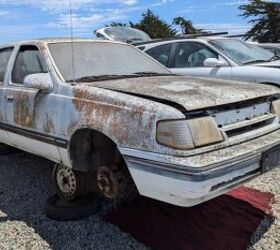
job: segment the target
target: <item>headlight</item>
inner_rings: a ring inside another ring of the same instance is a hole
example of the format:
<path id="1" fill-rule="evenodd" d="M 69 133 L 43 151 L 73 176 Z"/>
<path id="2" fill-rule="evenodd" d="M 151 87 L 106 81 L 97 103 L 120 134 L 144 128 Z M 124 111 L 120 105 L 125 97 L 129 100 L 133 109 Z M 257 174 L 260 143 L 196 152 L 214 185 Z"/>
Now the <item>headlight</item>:
<path id="1" fill-rule="evenodd" d="M 277 115 L 280 120 L 280 99 L 278 100 L 277 100 L 273 102 L 272 103 L 273 112 Z"/>
<path id="2" fill-rule="evenodd" d="M 221 132 L 217 126 L 214 119 L 211 117 L 202 117 L 204 118 L 199 118 L 187 120 L 181 120 L 161 121 L 158 123 L 157 130 L 157 140 L 160 144 L 174 148 L 181 149 L 190 149 L 211 144 L 216 143 L 223 141 L 223 137 Z"/>

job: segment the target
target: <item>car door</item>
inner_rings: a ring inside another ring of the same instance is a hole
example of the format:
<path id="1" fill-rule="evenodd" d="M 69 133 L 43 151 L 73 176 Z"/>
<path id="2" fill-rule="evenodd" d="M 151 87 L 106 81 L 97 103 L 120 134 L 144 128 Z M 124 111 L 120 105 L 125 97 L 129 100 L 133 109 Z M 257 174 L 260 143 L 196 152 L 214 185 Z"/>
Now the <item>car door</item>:
<path id="1" fill-rule="evenodd" d="M 35 120 L 36 116 L 35 111 L 35 100 L 38 93 L 38 89 L 28 88 L 24 86 L 24 79 L 26 75 L 38 73 L 43 73 L 47 72 L 41 58 L 40 53 L 37 47 L 32 45 L 24 45 L 19 48 L 12 70 L 9 86 L 6 90 L 5 96 L 5 100 L 6 118 L 8 124 L 16 127 L 20 127 L 26 129 L 36 129 Z"/>
<path id="2" fill-rule="evenodd" d="M 56 103 L 56 98 L 52 91 L 42 91 L 38 89 L 30 87 L 26 87 L 24 84 L 24 78 L 28 75 L 43 73 L 48 73 L 47 67 L 46 67 L 40 52 L 36 46 L 32 45 L 24 45 L 19 48 L 10 75 L 9 85 L 5 92 L 5 100 L 6 122 L 9 127 L 8 136 L 9 134 L 10 144 L 17 147 L 25 150 L 45 157 L 51 159 L 59 159 L 60 157 L 55 141 L 56 113 L 55 107 Z"/>
<path id="3" fill-rule="evenodd" d="M 214 51 L 205 45 L 197 42 L 178 42 L 171 67 L 171 71 L 177 74 L 180 74 L 190 76 L 208 77 L 219 78 L 231 79 L 231 68 L 228 63 L 224 58 Z M 229 66 L 221 67 L 208 67 L 204 66 L 204 61 L 209 58 L 215 58 L 226 63 Z"/>
<path id="4" fill-rule="evenodd" d="M 6 48 L 0 49 L 0 142 L 2 142 L 6 143 L 8 140 L 8 135 L 6 131 L 2 129 L 5 124 L 5 98 L 5 86 L 6 82 L 5 81 L 7 74 L 6 75 L 8 64 L 9 64 L 9 60 L 11 56 L 13 49 L 12 47 L 8 47 L 10 48 Z"/>

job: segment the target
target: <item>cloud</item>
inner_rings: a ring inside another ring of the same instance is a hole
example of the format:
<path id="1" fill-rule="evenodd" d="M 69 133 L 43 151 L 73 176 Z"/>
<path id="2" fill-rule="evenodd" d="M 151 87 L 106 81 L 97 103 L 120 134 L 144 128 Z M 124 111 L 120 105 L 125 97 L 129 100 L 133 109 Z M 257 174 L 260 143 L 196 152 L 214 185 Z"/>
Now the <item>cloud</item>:
<path id="1" fill-rule="evenodd" d="M 0 11 L 0 16 L 6 16 L 10 14 L 10 12 L 8 11 Z"/>
<path id="2" fill-rule="evenodd" d="M 129 6 L 138 4 L 138 0 L 121 0 L 118 2 L 125 4 L 125 5 L 129 5 Z"/>
<path id="3" fill-rule="evenodd" d="M 27 6 L 41 9 L 42 11 L 51 12 L 49 11 L 54 12 L 69 11 L 70 4 L 69 0 L 0 0 L 0 4 L 6 4 L 20 6 Z M 138 0 L 71 0 L 71 3 L 73 10 L 78 10 L 82 8 L 92 7 L 97 5 L 114 4 L 121 4 L 125 5 L 130 6 L 138 4 Z"/>
<path id="4" fill-rule="evenodd" d="M 243 25 L 235 23 L 226 23 L 222 24 L 218 23 L 206 23 L 204 24 L 200 23 L 196 23 L 195 26 L 199 28 L 204 29 L 208 31 L 217 32 L 229 32 L 229 34 L 243 34 L 247 32 L 250 28 L 251 27 L 247 25 Z"/>

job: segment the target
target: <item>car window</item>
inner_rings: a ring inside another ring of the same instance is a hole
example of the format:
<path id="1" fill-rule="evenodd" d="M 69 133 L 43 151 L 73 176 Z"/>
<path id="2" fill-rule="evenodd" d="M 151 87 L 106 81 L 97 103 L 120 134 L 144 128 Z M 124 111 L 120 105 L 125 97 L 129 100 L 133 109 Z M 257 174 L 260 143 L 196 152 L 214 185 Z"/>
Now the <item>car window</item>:
<path id="1" fill-rule="evenodd" d="M 4 48 L 6 49 L 1 49 L 0 52 L 0 83 L 3 83 L 4 81 L 5 74 L 8 64 L 13 48 Z"/>
<path id="2" fill-rule="evenodd" d="M 174 66 L 178 68 L 191 67 L 204 67 L 204 61 L 209 58 L 214 58 L 218 59 L 218 54 L 214 52 L 207 47 L 201 44 L 197 43 L 179 43 L 179 45 L 175 55 L 175 64 Z"/>
<path id="3" fill-rule="evenodd" d="M 164 44 L 150 49 L 145 52 L 152 57 L 165 66 L 168 66 L 168 63 L 171 49 L 172 45 L 173 44 Z"/>
<path id="4" fill-rule="evenodd" d="M 47 70 L 43 62 L 39 51 L 37 47 L 35 46 L 21 46 L 21 47 L 18 53 L 14 66 L 12 74 L 12 82 L 15 83 L 19 84 L 23 84 L 24 77 L 30 74 L 43 73 L 47 73 Z"/>

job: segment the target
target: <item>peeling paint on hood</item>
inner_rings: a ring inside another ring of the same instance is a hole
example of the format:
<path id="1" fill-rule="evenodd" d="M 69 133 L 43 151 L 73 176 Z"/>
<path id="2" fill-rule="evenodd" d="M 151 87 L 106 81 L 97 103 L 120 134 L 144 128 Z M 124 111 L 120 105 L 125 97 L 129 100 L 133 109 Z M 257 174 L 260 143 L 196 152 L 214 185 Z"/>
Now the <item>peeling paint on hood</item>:
<path id="1" fill-rule="evenodd" d="M 247 83 L 243 82 L 230 81 L 214 79 L 200 78 L 195 78 L 176 76 L 170 76 L 166 77 L 153 77 L 133 78 L 110 81 L 105 81 L 93 82 L 86 85 L 90 86 L 99 87 L 122 92 L 155 98 L 179 104 L 184 107 L 187 111 L 191 111 L 206 108 L 219 106 L 227 104 L 240 102 L 276 94 L 280 94 L 280 89 L 268 85 Z"/>

